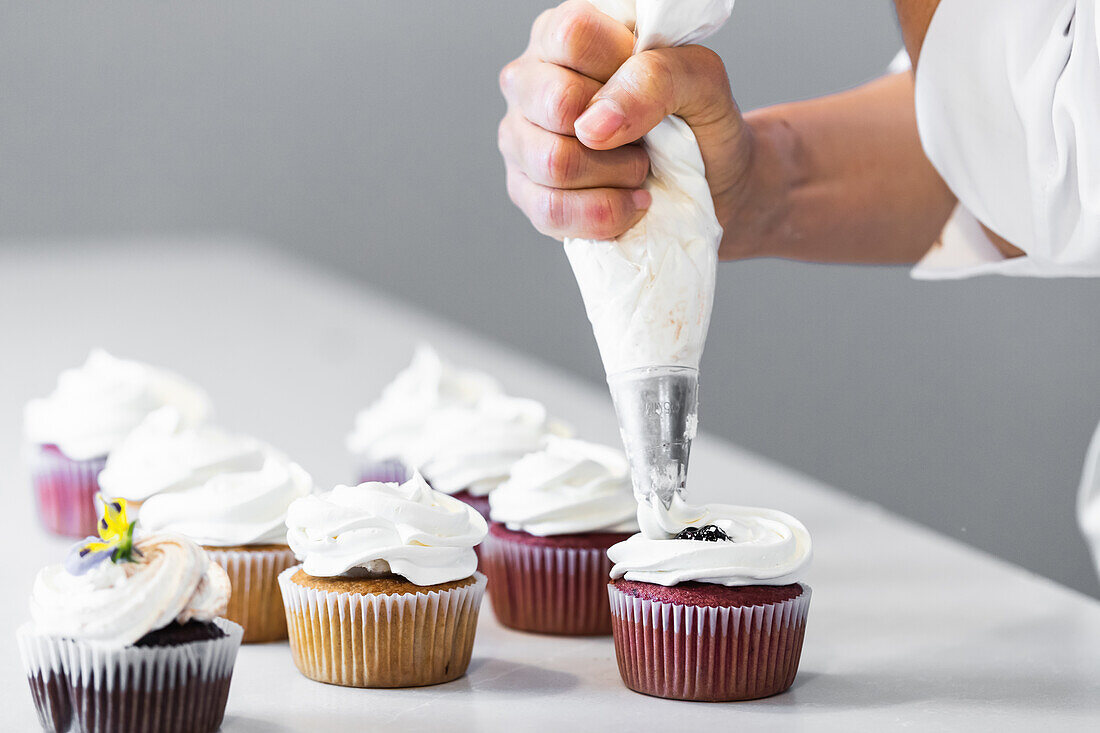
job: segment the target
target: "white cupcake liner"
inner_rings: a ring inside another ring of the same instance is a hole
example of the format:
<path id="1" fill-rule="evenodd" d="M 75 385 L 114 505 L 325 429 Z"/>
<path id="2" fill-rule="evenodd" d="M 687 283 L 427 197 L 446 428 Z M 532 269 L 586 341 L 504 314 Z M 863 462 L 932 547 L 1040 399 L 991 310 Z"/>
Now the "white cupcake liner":
<path id="1" fill-rule="evenodd" d="M 298 563 L 289 546 L 276 549 L 237 549 L 229 550 L 205 546 L 206 555 L 225 569 L 229 577 L 232 589 L 225 617 L 244 628 L 243 643 L 259 643 L 287 639 L 286 619 L 278 583 L 278 575 L 287 568 Z"/>
<path id="2" fill-rule="evenodd" d="M 606 587 L 612 566 L 604 548 L 566 548 L 509 541 L 490 532 L 481 546 L 481 563 L 490 580 L 489 593 L 495 615 L 503 625 L 519 630 L 562 635 L 606 635 L 611 633 L 611 620 Z"/>
<path id="3" fill-rule="evenodd" d="M 772 604 L 723 608 L 687 605 L 640 599 L 608 585 L 617 660 L 623 681 L 629 688 L 642 693 L 666 698 L 702 701 L 744 700 L 770 696 L 786 690 L 794 681 L 801 652 L 811 592 L 807 585 L 796 598 Z"/>
<path id="4" fill-rule="evenodd" d="M 43 728 L 61 733 L 72 727 L 85 733 L 136 733 L 142 731 L 203 733 L 216 730 L 221 723 L 242 631 L 241 626 L 221 618 L 213 621 L 226 635 L 221 638 L 180 643 L 166 646 L 109 648 L 78 640 L 38 634 L 29 622 L 17 629 L 17 642 Z"/>
<path id="5" fill-rule="evenodd" d="M 480 604 L 484 595 L 487 581 L 482 573 L 475 573 L 475 583 L 454 589 L 389 595 L 324 591 L 300 586 L 290 579 L 301 567 L 295 566 L 282 572 L 278 579 L 286 612 L 291 650 L 296 666 L 305 676 L 318 681 L 352 687 L 408 687 L 436 684 L 456 679 L 464 674 L 470 660 Z"/>

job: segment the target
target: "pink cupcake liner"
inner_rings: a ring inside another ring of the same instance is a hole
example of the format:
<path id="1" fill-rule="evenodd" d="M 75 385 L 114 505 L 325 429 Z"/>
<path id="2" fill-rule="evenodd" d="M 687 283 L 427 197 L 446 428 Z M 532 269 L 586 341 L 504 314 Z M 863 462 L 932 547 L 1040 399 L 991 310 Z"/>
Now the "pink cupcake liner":
<path id="1" fill-rule="evenodd" d="M 517 630 L 560 635 L 606 635 L 611 633 L 611 618 L 606 587 L 611 567 L 604 548 L 567 548 L 513 542 L 490 533 L 481 546 L 480 559 L 483 570 L 489 578 L 488 588 L 494 612 L 501 624 Z"/>
<path id="2" fill-rule="evenodd" d="M 618 664 L 623 682 L 633 691 L 664 698 L 711 702 L 754 699 L 775 695 L 789 688 L 795 679 L 803 642 L 811 589 L 804 585 L 801 595 L 785 601 L 764 605 L 733 607 L 690 606 L 638 598 L 608 585 L 613 634 Z"/>
<path id="3" fill-rule="evenodd" d="M 31 479 L 35 492 L 39 516 L 44 527 L 55 534 L 81 538 L 95 534 L 98 517 L 94 501 L 95 494 L 99 491 L 98 476 L 105 466 L 106 456 L 84 460 L 75 460 L 65 456 L 55 445 L 40 445 L 31 447 L 29 458 Z"/>

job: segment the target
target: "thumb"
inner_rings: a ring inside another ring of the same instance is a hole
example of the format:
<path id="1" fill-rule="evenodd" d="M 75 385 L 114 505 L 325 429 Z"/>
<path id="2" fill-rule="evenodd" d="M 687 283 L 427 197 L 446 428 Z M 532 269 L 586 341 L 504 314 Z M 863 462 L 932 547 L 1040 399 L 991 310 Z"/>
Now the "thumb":
<path id="1" fill-rule="evenodd" d="M 576 121 L 574 127 L 577 138 L 587 147 L 597 150 L 612 149 L 638 140 L 668 115 L 674 114 L 684 118 L 695 134 L 701 148 L 707 149 L 707 137 L 719 136 L 728 141 L 741 125 L 741 118 L 731 93 L 724 65 L 718 55 L 703 46 L 691 45 L 681 47 L 650 50 L 630 57 L 595 95 L 584 112 Z"/>

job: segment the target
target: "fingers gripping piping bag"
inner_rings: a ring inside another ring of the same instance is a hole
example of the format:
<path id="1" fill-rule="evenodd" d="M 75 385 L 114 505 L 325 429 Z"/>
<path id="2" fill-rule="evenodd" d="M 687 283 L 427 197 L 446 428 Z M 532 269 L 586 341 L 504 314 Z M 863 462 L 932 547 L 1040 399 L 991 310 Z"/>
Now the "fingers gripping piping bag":
<path id="1" fill-rule="evenodd" d="M 698 370 L 712 309 L 721 227 L 716 216 L 702 158 L 695 136 L 683 118 L 668 116 L 642 139 L 650 159 L 650 172 L 645 184 L 653 199 L 644 217 L 632 228 L 611 242 L 566 238 L 565 249 L 580 288 L 602 358 L 631 469 L 635 495 L 641 506 L 669 509 L 675 496 L 683 494 L 691 444 L 697 429 Z M 734 0 L 590 0 L 596 8 L 635 29 L 635 55 L 651 49 L 696 43 L 717 30 L 730 16 Z M 647 521 L 641 531 L 648 536 L 665 536 Z"/>

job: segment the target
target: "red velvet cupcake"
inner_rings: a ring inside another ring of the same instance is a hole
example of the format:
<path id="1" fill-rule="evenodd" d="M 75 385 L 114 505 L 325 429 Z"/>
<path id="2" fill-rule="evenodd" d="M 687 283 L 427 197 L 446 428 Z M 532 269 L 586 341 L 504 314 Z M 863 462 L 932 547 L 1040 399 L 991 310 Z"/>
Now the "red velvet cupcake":
<path id="1" fill-rule="evenodd" d="M 627 539 L 636 528 L 635 505 L 627 475 L 625 456 L 614 449 L 573 440 L 550 438 L 544 450 L 525 457 L 513 467 L 511 478 L 489 496 L 494 521 L 481 550 L 482 569 L 490 579 L 489 592 L 496 617 L 503 625 L 519 630 L 564 635 L 604 635 L 612 632 L 606 585 L 611 566 L 606 554 L 609 547 Z"/>
<path id="2" fill-rule="evenodd" d="M 636 692 L 672 699 L 713 702 L 756 699 L 781 693 L 793 684 L 800 659 L 811 592 L 809 587 L 798 581 L 809 563 L 812 545 L 804 526 L 792 517 L 772 510 L 716 505 L 689 508 L 676 499 L 671 510 L 642 509 L 659 517 L 642 523 L 653 535 L 688 518 L 706 521 L 701 527 L 689 526 L 674 535 L 654 538 L 639 534 L 610 549 L 613 580 L 608 586 L 618 667 L 625 685 Z"/>
<path id="3" fill-rule="evenodd" d="M 81 367 L 64 371 L 59 377 L 56 389 L 47 397 L 30 401 L 24 410 L 24 426 L 32 483 L 41 520 L 46 529 L 57 534 L 80 537 L 95 533 L 97 518 L 93 498 L 99 489 L 98 476 L 111 450 L 152 411 L 167 405 L 173 405 L 189 425 L 202 422 L 210 412 L 208 399 L 200 389 L 173 374 L 140 363 L 118 359 L 96 349 Z"/>

